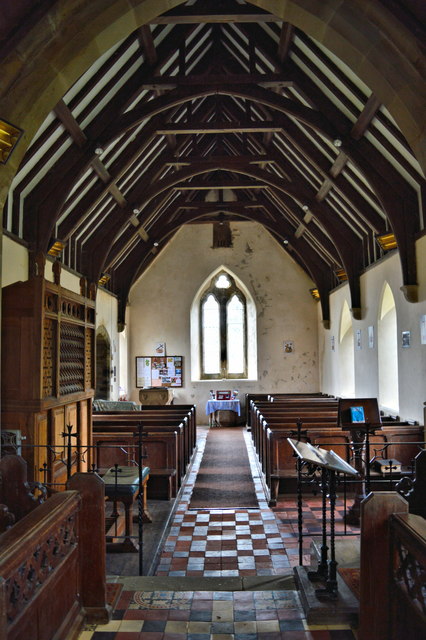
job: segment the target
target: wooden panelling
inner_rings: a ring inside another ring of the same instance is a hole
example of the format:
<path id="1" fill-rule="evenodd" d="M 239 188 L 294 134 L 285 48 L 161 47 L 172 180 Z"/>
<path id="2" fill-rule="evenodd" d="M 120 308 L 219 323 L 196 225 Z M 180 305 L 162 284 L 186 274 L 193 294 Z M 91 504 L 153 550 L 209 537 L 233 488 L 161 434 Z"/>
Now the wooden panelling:
<path id="1" fill-rule="evenodd" d="M 29 480 L 52 482 L 57 490 L 66 479 L 67 438 L 63 434 L 67 432 L 67 425 L 72 425 L 72 432 L 76 437 L 72 438 L 73 462 L 71 470 L 75 471 L 81 466 L 76 451 L 78 444 L 88 446 L 91 442 L 91 403 L 94 392 L 94 354 L 95 304 L 92 298 L 81 295 L 61 287 L 58 276 L 54 284 L 39 276 L 24 282 L 15 283 L 3 288 L 2 329 L 2 424 L 12 430 L 19 430 L 24 438 L 22 454 L 28 463 Z"/>

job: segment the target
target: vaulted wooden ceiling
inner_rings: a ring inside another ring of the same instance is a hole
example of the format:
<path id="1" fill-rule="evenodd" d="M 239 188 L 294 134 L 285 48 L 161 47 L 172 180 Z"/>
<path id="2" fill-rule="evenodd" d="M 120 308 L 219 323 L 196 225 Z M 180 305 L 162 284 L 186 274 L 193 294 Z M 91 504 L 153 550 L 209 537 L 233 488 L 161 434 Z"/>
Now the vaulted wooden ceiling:
<path id="1" fill-rule="evenodd" d="M 414 239 L 423 228 L 421 202 L 426 182 L 419 165 L 392 117 L 371 90 L 338 58 L 300 30 L 244 0 L 190 0 L 130 34 L 99 59 L 60 100 L 35 137 L 14 180 L 4 212 L 4 229 L 27 242 L 33 257 L 59 242 L 61 262 L 97 283 L 104 275 L 105 286 L 119 297 L 122 322 L 129 289 L 182 225 L 245 220 L 260 222 L 309 275 L 319 290 L 325 324 L 329 317 L 328 294 L 347 277 L 355 318 L 360 316 L 360 274 L 383 255 L 376 236 L 389 232 L 394 234 L 400 256 L 403 282 L 408 291 L 417 282 Z"/>

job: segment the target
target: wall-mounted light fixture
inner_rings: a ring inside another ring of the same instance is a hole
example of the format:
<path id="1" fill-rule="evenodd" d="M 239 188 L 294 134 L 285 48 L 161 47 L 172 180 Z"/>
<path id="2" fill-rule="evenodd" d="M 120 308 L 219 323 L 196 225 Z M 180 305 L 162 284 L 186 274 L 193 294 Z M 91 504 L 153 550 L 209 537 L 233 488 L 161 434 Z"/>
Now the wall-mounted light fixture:
<path id="1" fill-rule="evenodd" d="M 0 120 L 0 163 L 5 164 L 9 158 L 13 150 L 16 146 L 19 139 L 22 134 L 22 130 L 7 122 L 1 119 Z"/>
<path id="2" fill-rule="evenodd" d="M 348 277 L 346 271 L 343 269 L 339 269 L 335 271 L 336 278 L 337 277 L 341 283 L 348 280 Z"/>
<path id="3" fill-rule="evenodd" d="M 110 274 L 104 273 L 99 280 L 98 283 L 99 286 L 104 286 L 107 284 L 111 277 Z"/>
<path id="4" fill-rule="evenodd" d="M 390 232 L 391 233 L 381 234 L 376 236 L 376 240 L 382 250 L 387 251 L 397 248 L 397 244 L 396 239 L 394 234 Z"/>
<path id="5" fill-rule="evenodd" d="M 51 256 L 55 257 L 59 257 L 65 247 L 65 243 L 62 243 L 64 242 L 58 240 L 54 240 L 51 245 L 47 253 Z"/>
<path id="6" fill-rule="evenodd" d="M 312 295 L 313 299 L 317 301 L 320 300 L 320 296 L 319 291 L 317 288 L 313 288 L 309 290 L 310 294 Z"/>

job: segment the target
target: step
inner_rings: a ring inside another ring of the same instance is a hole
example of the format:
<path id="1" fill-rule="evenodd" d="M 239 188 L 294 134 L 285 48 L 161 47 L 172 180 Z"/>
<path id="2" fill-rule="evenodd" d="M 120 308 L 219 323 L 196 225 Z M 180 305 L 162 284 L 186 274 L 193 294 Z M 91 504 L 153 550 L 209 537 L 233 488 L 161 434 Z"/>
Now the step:
<path id="1" fill-rule="evenodd" d="M 339 567 L 350 567 L 359 568 L 360 564 L 360 536 L 349 536 L 345 538 L 340 537 L 335 540 L 335 558 Z M 312 564 L 316 565 L 319 561 L 321 557 L 322 538 L 318 537 L 312 538 L 311 551 Z M 330 541 L 328 536 L 327 541 L 327 545 L 330 546 Z M 328 559 L 330 559 L 330 549 L 328 549 Z"/>
<path id="2" fill-rule="evenodd" d="M 242 591 L 296 590 L 295 582 L 293 573 L 281 576 L 261 576 L 227 577 L 157 576 L 114 576 L 112 581 L 123 584 L 123 590 L 128 591 Z"/>

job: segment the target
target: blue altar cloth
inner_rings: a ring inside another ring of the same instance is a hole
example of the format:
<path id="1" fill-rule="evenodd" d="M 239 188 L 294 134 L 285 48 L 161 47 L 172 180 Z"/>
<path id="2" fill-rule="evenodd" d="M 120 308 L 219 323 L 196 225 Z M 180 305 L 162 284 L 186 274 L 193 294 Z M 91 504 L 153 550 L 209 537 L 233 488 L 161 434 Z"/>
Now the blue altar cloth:
<path id="1" fill-rule="evenodd" d="M 206 415 L 209 415 L 214 412 L 220 410 L 228 410 L 236 412 L 240 416 L 240 400 L 208 400 L 206 406 Z"/>

